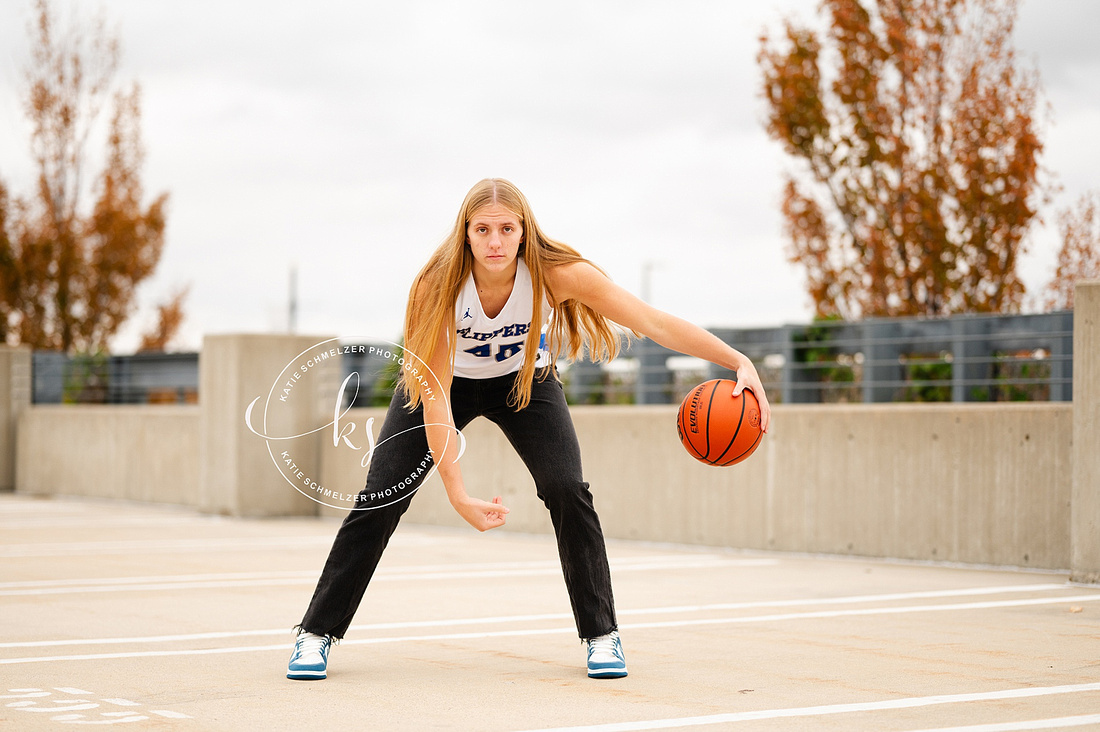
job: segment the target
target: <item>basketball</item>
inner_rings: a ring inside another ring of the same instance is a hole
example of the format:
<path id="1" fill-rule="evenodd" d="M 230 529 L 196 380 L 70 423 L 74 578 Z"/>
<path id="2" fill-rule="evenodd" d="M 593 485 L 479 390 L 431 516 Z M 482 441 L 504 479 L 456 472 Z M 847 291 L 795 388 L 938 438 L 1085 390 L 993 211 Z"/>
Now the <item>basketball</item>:
<path id="1" fill-rule="evenodd" d="M 760 422 L 760 408 L 756 396 L 748 388 L 735 398 L 730 395 L 737 382 L 727 379 L 715 379 L 699 384 L 686 395 L 679 408 L 677 426 L 680 439 L 686 450 L 697 460 L 715 466 L 728 466 L 741 462 L 750 456 L 760 444 L 763 434 Z"/>

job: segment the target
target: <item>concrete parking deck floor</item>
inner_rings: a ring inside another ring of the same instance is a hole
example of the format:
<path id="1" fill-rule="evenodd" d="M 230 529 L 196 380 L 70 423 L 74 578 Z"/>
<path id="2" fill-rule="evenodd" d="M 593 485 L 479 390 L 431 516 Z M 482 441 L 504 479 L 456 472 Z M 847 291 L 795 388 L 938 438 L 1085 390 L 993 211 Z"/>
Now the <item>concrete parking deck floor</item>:
<path id="1" fill-rule="evenodd" d="M 587 680 L 551 537 L 405 525 L 399 530 L 348 636 L 332 653 L 328 681 L 295 683 L 284 678 L 294 625 L 302 614 L 338 524 L 332 519 L 237 520 L 203 515 L 181 508 L 61 499 L 34 499 L 7 494 L 0 504 L 0 729 L 61 730 L 72 724 L 129 724 L 131 729 L 198 730 L 355 729 L 401 730 L 672 729 L 751 730 L 1100 729 L 1100 589 L 1068 585 L 1066 575 L 728 551 L 708 548 L 612 542 L 608 543 L 630 676 L 624 680 Z"/>

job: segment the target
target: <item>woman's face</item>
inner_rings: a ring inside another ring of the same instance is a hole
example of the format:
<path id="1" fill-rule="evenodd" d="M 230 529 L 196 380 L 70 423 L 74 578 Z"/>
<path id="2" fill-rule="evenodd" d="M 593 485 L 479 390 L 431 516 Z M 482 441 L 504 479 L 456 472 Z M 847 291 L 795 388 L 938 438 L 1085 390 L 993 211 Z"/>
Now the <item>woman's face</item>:
<path id="1" fill-rule="evenodd" d="M 467 229 L 467 241 L 475 261 L 475 267 L 480 266 L 485 271 L 493 273 L 503 272 L 513 268 L 519 247 L 523 240 L 523 231 L 519 215 L 498 204 L 492 204 L 479 209 L 470 217 Z"/>

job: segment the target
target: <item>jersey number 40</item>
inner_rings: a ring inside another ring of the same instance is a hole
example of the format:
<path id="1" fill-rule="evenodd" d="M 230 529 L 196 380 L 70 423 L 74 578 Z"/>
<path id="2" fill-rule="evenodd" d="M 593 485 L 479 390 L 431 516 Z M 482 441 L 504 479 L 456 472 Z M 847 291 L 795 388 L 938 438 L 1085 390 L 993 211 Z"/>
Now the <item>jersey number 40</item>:
<path id="1" fill-rule="evenodd" d="M 495 357 L 496 361 L 501 362 L 513 356 L 522 350 L 523 342 L 515 342 L 517 343 L 503 344 L 499 345 Z M 463 350 L 477 357 L 486 358 L 493 357 L 492 348 L 492 344 L 487 343 L 480 346 Z"/>

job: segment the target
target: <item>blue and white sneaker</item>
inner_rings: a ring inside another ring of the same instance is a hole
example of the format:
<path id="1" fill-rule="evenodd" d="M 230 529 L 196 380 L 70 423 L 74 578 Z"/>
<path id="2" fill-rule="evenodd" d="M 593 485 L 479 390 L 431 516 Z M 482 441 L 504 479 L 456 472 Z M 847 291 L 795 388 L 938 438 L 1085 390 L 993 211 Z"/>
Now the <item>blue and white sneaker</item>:
<path id="1" fill-rule="evenodd" d="M 297 637 L 292 655 L 288 667 L 287 678 L 295 680 L 321 680 L 327 678 L 327 663 L 329 651 L 332 643 L 332 636 L 327 635 L 323 636 L 301 630 Z"/>
<path id="2" fill-rule="evenodd" d="M 617 631 L 613 631 L 609 634 L 588 640 L 588 658 L 587 663 L 589 678 L 621 678 L 627 676 L 627 668 L 621 642 Z"/>

